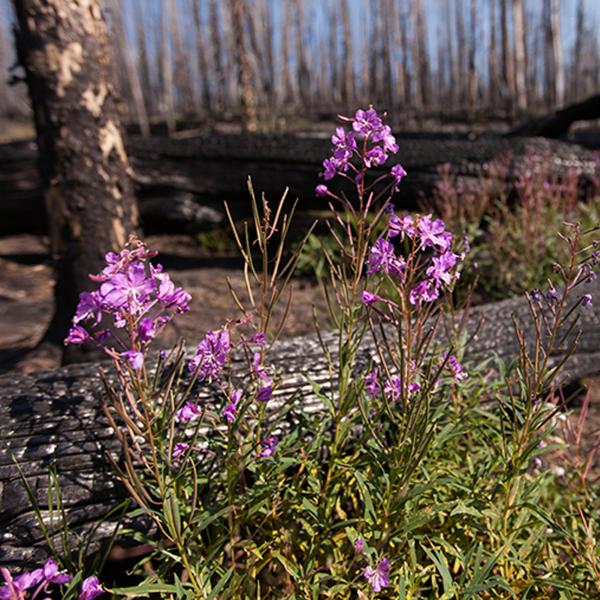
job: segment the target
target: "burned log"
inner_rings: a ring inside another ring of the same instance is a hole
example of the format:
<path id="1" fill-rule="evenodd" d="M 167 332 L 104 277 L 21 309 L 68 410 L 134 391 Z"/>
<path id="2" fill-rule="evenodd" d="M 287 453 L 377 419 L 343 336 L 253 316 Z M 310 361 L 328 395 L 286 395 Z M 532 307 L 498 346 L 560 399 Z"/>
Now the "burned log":
<path id="1" fill-rule="evenodd" d="M 64 505 L 71 528 L 79 532 L 89 532 L 116 503 L 127 495 L 111 475 L 105 453 L 119 450 L 100 407 L 102 391 L 97 364 L 83 364 L 35 374 L 10 374 L 0 377 L 0 564 L 24 567 L 39 564 L 47 553 L 35 516 L 11 455 L 15 457 L 41 507 L 47 508 L 48 469 L 54 464 L 59 474 Z M 272 401 L 275 405 L 289 403 L 294 393 L 293 410 L 307 412 L 325 411 L 306 376 L 321 384 L 325 390 L 330 384 L 328 371 L 315 336 L 304 336 L 277 343 L 270 355 L 270 360 L 281 374 L 281 383 Z M 467 320 L 467 332 L 474 336 L 467 350 L 466 363 L 478 364 L 495 356 L 507 363 L 515 357 L 517 349 L 512 322 L 512 316 L 522 325 L 528 339 L 533 339 L 533 326 L 526 298 L 508 300 L 472 309 Z M 560 377 L 562 385 L 600 372 L 600 306 L 588 309 L 579 308 L 580 320 L 573 334 L 581 333 L 579 344 L 566 363 Z M 372 351 L 372 342 L 366 339 L 358 360 L 366 366 Z M 98 543 L 109 535 L 111 524 L 105 524 L 94 533 Z M 200 401 L 208 403 L 216 401 L 208 389 L 200 394 Z M 600 282 L 587 285 L 585 291 L 597 295 L 600 291 Z M 336 335 L 329 334 L 324 337 L 331 348 L 335 348 Z M 562 355 L 558 352 L 553 360 L 559 361 Z"/>
<path id="2" fill-rule="evenodd" d="M 586 120 L 594 120 L 600 118 L 600 94 L 599 94 L 545 115 L 526 121 L 515 128 L 508 134 L 511 136 L 541 136 L 551 138 L 558 138 L 566 135 L 573 123 Z"/>
<path id="3" fill-rule="evenodd" d="M 127 149 L 134 172 L 142 224 L 146 231 L 198 231 L 211 227 L 223 217 L 219 207 L 227 199 L 235 212 L 245 214 L 249 209 L 246 181 L 249 174 L 253 179 L 255 189 L 263 191 L 271 198 L 278 198 L 286 187 L 290 187 L 290 196 L 300 198 L 300 209 L 322 208 L 322 201 L 313 196 L 322 160 L 331 151 L 328 136 L 236 134 L 203 134 L 183 139 L 155 137 L 148 140 L 131 134 L 127 141 Z M 489 163 L 501 157 L 510 157 L 509 179 L 517 175 L 526 158 L 552 162 L 552 171 L 559 176 L 575 170 L 581 177 L 583 184 L 596 175 L 598 169 L 593 153 L 579 146 L 542 138 L 506 138 L 490 136 L 472 140 L 455 136 L 432 135 L 398 136 L 400 151 L 397 158 L 407 170 L 400 197 L 403 208 L 414 208 L 421 196 L 429 193 L 438 179 L 440 165 L 449 163 L 457 177 L 457 183 L 468 189 L 487 176 Z M 45 221 L 40 187 L 35 167 L 35 146 L 31 141 L 0 145 L 0 234 L 45 231 Z"/>

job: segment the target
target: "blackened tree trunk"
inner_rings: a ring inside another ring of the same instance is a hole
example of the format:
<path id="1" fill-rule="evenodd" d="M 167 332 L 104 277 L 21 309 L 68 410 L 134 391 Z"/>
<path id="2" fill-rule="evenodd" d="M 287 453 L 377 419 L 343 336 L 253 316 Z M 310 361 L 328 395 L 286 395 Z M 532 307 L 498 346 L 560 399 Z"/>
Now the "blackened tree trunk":
<path id="1" fill-rule="evenodd" d="M 13 0 L 19 25 L 16 35 L 18 57 L 26 72 L 28 88 L 35 119 L 41 176 L 43 183 L 52 255 L 56 269 L 55 312 L 43 341 L 44 346 L 61 347 L 80 292 L 90 288 L 89 274 L 101 270 L 105 253 L 122 247 L 137 227 L 138 216 L 120 124 L 117 95 L 115 91 L 111 42 L 102 8 L 102 0 L 70 1 L 50 3 L 45 0 Z"/>

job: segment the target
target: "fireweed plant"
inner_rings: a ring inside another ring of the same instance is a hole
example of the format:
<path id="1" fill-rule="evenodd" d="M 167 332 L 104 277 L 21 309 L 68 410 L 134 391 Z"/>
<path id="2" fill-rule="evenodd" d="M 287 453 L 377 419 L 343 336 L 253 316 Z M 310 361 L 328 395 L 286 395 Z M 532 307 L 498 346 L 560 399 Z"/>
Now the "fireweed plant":
<path id="1" fill-rule="evenodd" d="M 116 472 L 137 505 L 129 516 L 151 522 L 146 534 L 128 534 L 152 548 L 134 571 L 143 582 L 133 588 L 110 590 L 115 595 L 179 598 L 549 598 L 588 598 L 599 594 L 600 555 L 594 541 L 599 502 L 584 467 L 558 475 L 548 460 L 563 403 L 557 391 L 560 368 L 576 347 L 579 315 L 594 302 L 586 288 L 598 259 L 597 245 L 574 224 L 563 237 L 569 260 L 555 268 L 562 285 L 532 290 L 527 296 L 534 337 L 526 340 L 524 323 L 514 320 L 519 353 L 508 366 L 490 356 L 483 364 L 461 364 L 470 342 L 465 326 L 467 310 L 456 311 L 451 299 L 465 261 L 464 250 L 442 222 L 429 214 L 399 214 L 391 203 L 406 172 L 399 164 L 385 167 L 399 148 L 383 117 L 371 107 L 340 119 L 317 191 L 334 216 L 326 223 L 337 247 L 333 254 L 322 248 L 329 270 L 327 292 L 335 333 L 316 332 L 320 347 L 308 346 L 293 377 L 283 375 L 286 359 L 274 344 L 283 323 L 274 321 L 273 307 L 282 297 L 290 305 L 288 286 L 301 250 L 289 255 L 283 250 L 291 219 L 284 211 L 284 197 L 275 208 L 251 194 L 254 219 L 235 239 L 245 262 L 246 293 L 230 289 L 241 314 L 205 335 L 191 354 L 183 343 L 157 353 L 150 348 L 162 326 L 188 308 L 190 295 L 174 285 L 143 243 L 133 239 L 120 254 L 109 254 L 96 291 L 82 296 L 67 343 L 98 343 L 113 361 L 114 373 L 102 373 L 106 386 L 105 413 L 122 446 L 121 456 L 110 457 Z M 305 410 L 307 387 L 321 403 L 320 411 Z M 349 192 L 337 193 L 331 181 L 342 181 Z"/>

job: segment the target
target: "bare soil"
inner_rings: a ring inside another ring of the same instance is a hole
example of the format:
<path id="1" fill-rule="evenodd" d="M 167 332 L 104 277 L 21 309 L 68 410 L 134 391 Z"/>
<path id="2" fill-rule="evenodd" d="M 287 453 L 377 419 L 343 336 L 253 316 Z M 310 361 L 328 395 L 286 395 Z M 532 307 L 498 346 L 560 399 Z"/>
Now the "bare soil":
<path id="1" fill-rule="evenodd" d="M 0 238 L 0 373 L 8 370 L 33 371 L 60 366 L 59 354 L 31 352 L 40 340 L 51 317 L 53 308 L 53 276 L 45 238 L 29 235 Z M 159 251 L 159 259 L 176 284 L 189 291 L 192 296 L 190 311 L 174 320 L 165 331 L 158 342 L 166 346 L 173 344 L 180 336 L 192 344 L 210 330 L 217 328 L 228 319 L 237 319 L 241 315 L 228 290 L 228 279 L 238 294 L 243 294 L 245 286 L 240 261 L 234 258 L 201 257 L 194 239 L 184 236 L 157 236 L 146 238 L 149 246 Z M 293 283 L 292 305 L 281 336 L 301 335 L 314 331 L 312 304 L 316 306 L 318 315 L 327 315 L 326 302 L 315 283 L 307 279 L 296 279 Z M 276 323 L 283 315 L 286 302 L 281 302 L 279 309 L 275 311 Z M 324 317 L 320 325 L 328 327 Z"/>

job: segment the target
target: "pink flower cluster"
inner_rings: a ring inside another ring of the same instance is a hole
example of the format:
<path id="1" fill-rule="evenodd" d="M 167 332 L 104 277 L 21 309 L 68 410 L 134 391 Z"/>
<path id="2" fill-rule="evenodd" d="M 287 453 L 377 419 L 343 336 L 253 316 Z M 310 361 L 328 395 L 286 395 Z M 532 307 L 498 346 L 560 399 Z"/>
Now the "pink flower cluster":
<path id="1" fill-rule="evenodd" d="M 111 357 L 127 361 L 131 368 L 138 370 L 143 366 L 144 352 L 156 335 L 175 315 L 189 310 L 190 294 L 182 289 L 175 286 L 161 265 L 153 265 L 148 261 L 157 253 L 150 251 L 140 240 L 132 239 L 120 253 L 109 253 L 105 256 L 107 265 L 98 275 L 90 275 L 91 279 L 100 284 L 98 290 L 82 293 L 65 344 L 79 344 L 94 342 L 104 349 Z"/>
<path id="2" fill-rule="evenodd" d="M 50 590 L 50 585 L 62 585 L 71 581 L 72 577 L 64 571 L 60 571 L 58 565 L 53 559 L 49 559 L 42 567 L 22 574 L 13 578 L 7 568 L 0 568 L 0 572 L 5 580 L 5 584 L 0 590 L 0 600 L 34 600 L 41 595 L 45 598 L 54 593 Z M 86 578 L 83 582 L 78 600 L 93 600 L 104 593 L 96 576 Z"/>
<path id="3" fill-rule="evenodd" d="M 390 154 L 396 154 L 399 148 L 395 138 L 389 126 L 383 123 L 383 118 L 370 106 L 367 110 L 358 109 L 352 117 L 339 116 L 342 122 L 350 125 L 351 129 L 347 130 L 342 126 L 337 127 L 335 133 L 331 139 L 333 150 L 331 156 L 323 160 L 323 170 L 320 175 L 327 181 L 331 180 L 338 175 L 342 175 L 358 184 L 363 180 L 365 172 L 371 168 L 383 166 L 388 160 Z M 401 164 L 395 164 L 389 174 L 395 188 L 406 174 Z M 329 190 L 326 184 L 319 184 L 315 190 L 316 196 L 325 196 L 329 194 Z"/>
<path id="4" fill-rule="evenodd" d="M 384 273 L 392 277 L 402 286 L 410 285 L 408 298 L 411 305 L 418 307 L 425 303 L 430 303 L 437 299 L 443 286 L 449 286 L 459 275 L 457 267 L 462 257 L 451 251 L 452 234 L 446 230 L 444 222 L 440 219 L 433 219 L 431 215 L 405 216 L 401 217 L 392 212 L 386 236 L 378 238 L 371 248 L 367 263 L 367 276 Z M 383 299 L 366 289 L 362 301 L 367 305 Z M 405 255 L 399 254 L 393 241 L 395 237 L 401 242 L 408 241 L 408 251 Z"/>

